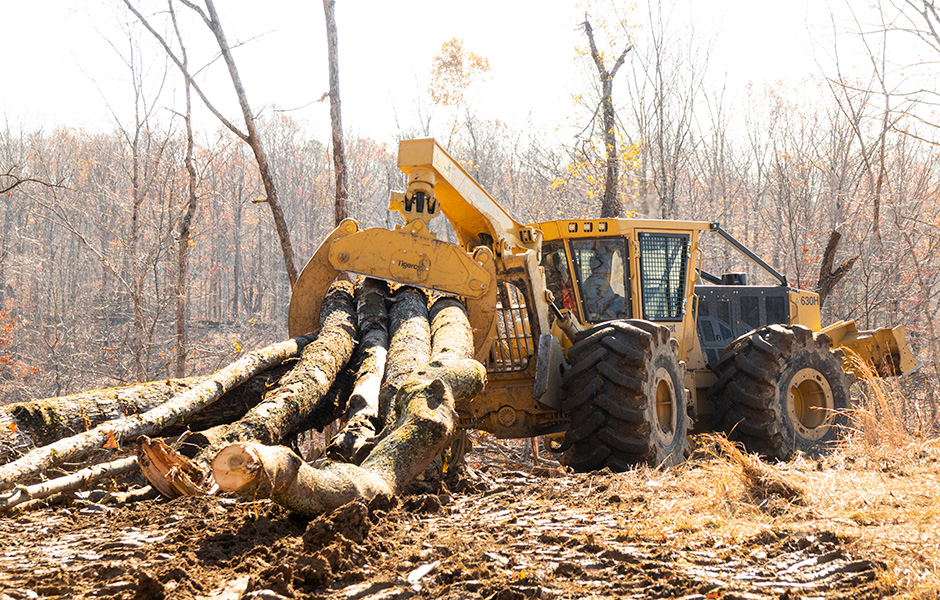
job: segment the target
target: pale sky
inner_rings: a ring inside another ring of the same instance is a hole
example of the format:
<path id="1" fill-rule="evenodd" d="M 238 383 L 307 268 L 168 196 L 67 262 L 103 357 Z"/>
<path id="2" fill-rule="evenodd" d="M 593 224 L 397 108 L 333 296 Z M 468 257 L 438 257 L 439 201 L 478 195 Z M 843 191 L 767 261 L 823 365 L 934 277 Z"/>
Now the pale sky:
<path id="1" fill-rule="evenodd" d="M 489 79 L 479 86 L 477 97 L 483 114 L 522 126 L 531 114 L 534 127 L 552 127 L 562 122 L 581 81 L 575 66 L 574 45 L 584 38 L 576 26 L 584 12 L 574 0 L 477 0 L 473 2 L 361 0 L 337 0 L 344 126 L 359 135 L 384 139 L 396 133 L 396 114 L 406 121 L 415 113 L 415 97 L 424 90 L 432 59 L 447 38 L 463 38 L 464 47 L 488 58 L 492 69 Z M 124 53 L 129 44 L 120 24 L 132 21 L 120 0 L 0 0 L 4 26 L 0 41 L 0 116 L 29 128 L 64 126 L 111 128 L 110 104 L 119 112 L 130 110 L 131 96 L 128 72 L 109 43 Z M 236 50 L 236 58 L 254 110 L 277 106 L 308 122 L 315 134 L 324 139 L 329 126 L 328 102 L 316 102 L 327 89 L 325 26 L 320 1 L 272 0 L 216 0 L 230 42 L 248 42 Z M 825 28 L 828 16 L 822 0 L 699 0 L 689 3 L 699 15 L 677 14 L 676 22 L 696 21 L 697 36 L 717 38 L 710 69 L 740 89 L 746 81 L 798 80 L 817 71 L 808 28 Z M 225 69 L 219 62 L 209 68 L 205 88 L 232 119 L 239 117 Z M 210 47 L 191 42 L 194 63 L 209 56 Z M 159 52 L 151 51 L 151 74 L 164 69 Z M 154 11 L 166 6 L 161 0 L 136 5 Z M 193 28 L 190 39 L 208 39 L 206 30 Z M 211 131 L 218 125 L 207 117 L 202 126 Z M 168 76 L 175 82 L 179 75 L 171 70 Z M 645 14 L 643 1 L 636 11 Z"/>

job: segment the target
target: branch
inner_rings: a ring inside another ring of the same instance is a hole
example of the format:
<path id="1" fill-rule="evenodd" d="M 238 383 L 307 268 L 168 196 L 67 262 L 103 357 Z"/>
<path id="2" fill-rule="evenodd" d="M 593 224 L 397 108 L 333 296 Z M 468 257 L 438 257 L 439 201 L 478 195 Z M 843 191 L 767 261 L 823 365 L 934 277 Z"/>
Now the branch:
<path id="1" fill-rule="evenodd" d="M 593 34 L 593 30 L 589 21 L 587 13 L 585 13 L 585 21 L 581 24 L 588 38 L 592 58 L 600 75 L 605 78 L 609 76 L 603 64 L 603 62 L 599 52 L 596 46 Z"/>
<path id="2" fill-rule="evenodd" d="M 0 178 L 4 178 L 12 181 L 12 183 L 6 184 L 0 184 L 5 187 L 0 187 L 0 194 L 10 192 L 19 186 L 26 183 L 36 183 L 45 187 L 55 189 L 68 189 L 64 186 L 60 184 L 62 180 L 56 183 L 52 183 L 30 177 L 21 177 L 12 172 L 18 167 L 15 165 L 9 168 L 6 173 L 0 174 Z"/>
<path id="3" fill-rule="evenodd" d="M 824 252 L 820 267 L 817 286 L 816 290 L 819 296 L 820 309 L 829 294 L 839 282 L 848 272 L 860 256 L 856 255 L 833 270 L 833 266 L 837 247 L 842 235 L 838 230 L 834 230 L 831 234 Z"/>
<path id="4" fill-rule="evenodd" d="M 205 105 L 223 124 L 228 129 L 238 137 L 247 143 L 249 139 L 248 135 L 244 133 L 220 113 L 208 99 L 199 86 L 192 77 L 181 60 L 173 51 L 165 40 L 150 24 L 146 19 L 130 2 L 130 0 L 122 0 L 128 9 L 135 15 L 140 22 L 157 40 L 163 47 L 167 54 L 180 70 L 187 82 L 191 85 Z M 200 13 L 197 6 L 193 9 Z M 184 3 L 192 8 L 194 8 L 188 3 Z"/>
<path id="5" fill-rule="evenodd" d="M 633 49 L 633 45 L 631 44 L 627 47 L 626 47 L 616 61 L 610 72 L 609 78 L 613 78 L 616 74 L 616 73 L 622 65 L 624 63 L 626 55 Z"/>

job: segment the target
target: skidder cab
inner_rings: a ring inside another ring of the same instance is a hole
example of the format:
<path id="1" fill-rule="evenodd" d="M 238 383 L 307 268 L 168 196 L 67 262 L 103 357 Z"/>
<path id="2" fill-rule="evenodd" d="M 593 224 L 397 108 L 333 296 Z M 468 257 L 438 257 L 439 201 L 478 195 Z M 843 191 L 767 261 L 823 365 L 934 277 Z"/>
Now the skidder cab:
<path id="1" fill-rule="evenodd" d="M 821 328 L 818 295 L 788 286 L 786 279 L 713 222 L 626 219 L 557 220 L 527 225 L 518 222 L 432 139 L 401 141 L 398 163 L 409 179 L 406 192 L 393 192 L 389 206 L 406 221 L 392 230 L 360 227 L 354 220 L 346 220 L 326 238 L 297 281 L 288 311 L 291 336 L 314 331 L 324 292 L 341 271 L 460 297 L 465 304 L 474 334 L 475 355 L 488 369 L 485 391 L 456 406 L 460 427 L 483 429 L 503 438 L 555 435 L 564 462 L 579 470 L 624 469 L 638 463 L 675 464 L 687 457 L 689 431 L 723 430 L 752 450 L 783 459 L 798 450 L 814 452 L 837 437 L 855 368 L 842 349 L 873 365 L 881 376 L 900 375 L 917 367 L 905 343 L 903 328 L 858 331 L 851 320 Z M 703 270 L 703 235 L 715 235 L 770 275 L 777 285 L 749 286 L 743 274 L 712 275 Z M 438 239 L 429 226 L 442 213 L 453 228 L 456 243 Z"/>

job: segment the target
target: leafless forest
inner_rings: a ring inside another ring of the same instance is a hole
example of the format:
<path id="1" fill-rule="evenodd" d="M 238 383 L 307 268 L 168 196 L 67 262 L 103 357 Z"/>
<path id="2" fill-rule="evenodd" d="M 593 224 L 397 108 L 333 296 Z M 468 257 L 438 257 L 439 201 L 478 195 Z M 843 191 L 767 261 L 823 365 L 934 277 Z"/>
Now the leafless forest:
<path id="1" fill-rule="evenodd" d="M 0 127 L 0 378 L 4 403 L 177 375 L 179 324 L 186 328 L 183 375 L 209 372 L 244 351 L 285 337 L 290 283 L 253 149 L 219 121 L 204 120 L 187 136 L 187 112 L 144 83 L 142 72 L 162 50 L 128 12 L 127 40 L 115 40 L 115 48 L 127 49 L 128 93 L 109 102 L 133 106 L 132 119 L 115 119 L 111 128 L 95 131 L 5 120 Z M 612 90 L 616 127 L 617 192 L 626 216 L 718 221 L 801 288 L 816 288 L 823 254 L 834 230 L 841 233 L 835 265 L 858 259 L 824 304 L 824 322 L 855 317 L 864 328 L 902 324 L 919 359 L 933 373 L 938 357 L 937 307 L 940 288 L 940 155 L 937 150 L 935 97 L 915 64 L 903 75 L 887 41 L 918 47 L 929 60 L 937 57 L 932 3 L 912 1 L 881 5 L 878 32 L 860 22 L 841 23 L 825 71 L 798 84 L 753 86 L 733 101 L 707 72 L 707 44 L 659 19 L 628 35 L 612 26 L 595 28 L 610 38 L 610 55 L 625 57 Z M 604 131 L 597 109 L 601 92 L 593 64 L 585 57 L 583 94 L 573 99 L 572 114 L 580 126 L 568 137 L 479 115 L 470 94 L 487 62 L 458 43 L 446 44 L 427 72 L 435 90 L 414 101 L 414 125 L 400 127 L 399 138 L 436 136 L 488 190 L 522 221 L 600 215 L 606 165 Z M 284 114 L 256 106 L 257 124 L 299 268 L 334 224 L 335 178 L 331 141 L 311 136 L 308 125 Z M 349 216 L 369 226 L 390 226 L 395 222 L 386 209 L 389 191 L 404 187 L 393 145 L 347 132 L 344 145 Z M 867 76 L 842 74 L 836 48 L 862 45 Z M 189 248 L 187 279 L 179 288 L 180 243 Z M 734 269 L 727 255 L 706 257 L 712 271 Z M 182 80 L 178 67 L 167 59 L 164 78 Z M 186 39 L 167 37 L 180 57 Z M 170 23 L 163 12 L 145 19 Z M 183 234 L 191 197 L 194 212 Z M 177 298 L 182 298 L 182 320 L 177 319 Z"/>

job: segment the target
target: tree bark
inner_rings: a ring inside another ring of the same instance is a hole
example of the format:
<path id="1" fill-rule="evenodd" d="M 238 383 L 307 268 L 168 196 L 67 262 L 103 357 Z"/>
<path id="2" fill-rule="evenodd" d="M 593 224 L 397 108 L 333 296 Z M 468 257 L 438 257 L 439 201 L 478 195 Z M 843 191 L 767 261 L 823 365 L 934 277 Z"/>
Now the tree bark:
<path id="1" fill-rule="evenodd" d="M 313 515 L 332 510 L 355 499 L 368 500 L 380 494 L 396 495 L 450 443 L 456 430 L 455 403 L 470 399 L 483 389 L 486 374 L 483 365 L 473 359 L 473 337 L 465 310 L 454 299 L 446 298 L 435 303 L 432 311 L 433 349 L 430 362 L 414 370 L 401 387 L 396 403 L 401 414 L 393 431 L 380 441 L 361 466 L 339 463 L 328 463 L 320 469 L 310 466 L 286 448 L 247 443 L 234 444 L 222 449 L 213 461 L 213 476 L 222 491 L 233 491 L 250 498 L 267 497 L 296 512 Z"/>
<path id="2" fill-rule="evenodd" d="M 151 453 L 147 444 L 140 445 L 140 451 L 150 454 L 148 458 L 155 467 L 144 472 L 151 484 L 166 495 L 166 486 L 158 478 L 169 472 L 174 478 L 184 472 L 185 476 L 170 482 L 171 492 L 177 495 L 196 495 L 207 493 L 212 484 L 205 476 L 209 462 L 222 446 L 241 440 L 249 440 L 265 444 L 275 444 L 313 422 L 319 421 L 324 424 L 334 420 L 343 407 L 323 400 L 332 398 L 328 393 L 337 377 L 349 361 L 357 338 L 351 282 L 339 281 L 333 284 L 325 299 L 321 309 L 321 329 L 317 338 L 303 349 L 299 361 L 283 379 L 278 387 L 270 392 L 261 402 L 235 423 L 219 426 L 202 433 L 208 444 L 190 461 L 161 448 Z M 163 461 L 179 463 L 177 471 Z M 139 451 L 142 465 L 144 460 Z"/>
<path id="3" fill-rule="evenodd" d="M 428 362 L 431 350 L 430 342 L 431 334 L 428 319 L 427 298 L 423 291 L 405 287 L 396 290 L 390 313 L 390 322 L 391 338 L 384 377 L 379 395 L 379 432 L 391 426 L 394 419 L 392 405 L 401 385 L 406 381 L 414 370 Z"/>
<path id="4" fill-rule="evenodd" d="M 833 269 L 834 262 L 838 244 L 841 238 L 841 233 L 837 230 L 833 230 L 831 234 L 822 258 L 816 291 L 819 296 L 819 307 L 821 311 L 824 303 L 828 296 L 835 287 L 848 272 L 859 257 L 859 254 L 844 262 L 837 268 Z"/>
<path id="5" fill-rule="evenodd" d="M 388 316 L 385 299 L 388 294 L 388 288 L 385 282 L 370 279 L 365 281 L 357 294 L 357 314 L 360 336 L 360 340 L 352 370 L 355 380 L 346 411 L 346 423 L 341 431 L 331 440 L 327 450 L 327 455 L 342 462 L 361 463 L 373 446 L 379 420 L 379 394 L 385 370 L 389 343 L 388 326 Z"/>
<path id="6" fill-rule="evenodd" d="M 0 465 L 34 449 L 80 433 L 106 422 L 150 411 L 204 381 L 205 377 L 150 382 L 123 387 L 89 391 L 67 396 L 33 400 L 0 407 Z M 219 398 L 212 410 L 198 413 L 158 432 L 162 435 L 176 435 L 188 429 L 199 430 L 236 420 L 260 402 L 265 392 L 276 385 L 286 371 L 286 367 L 275 367 L 250 379 Z"/>
<path id="7" fill-rule="evenodd" d="M 339 79 L 338 50 L 338 37 L 335 19 L 335 0 L 323 0 L 327 35 L 329 71 L 329 90 L 330 114 L 332 131 L 333 159 L 335 174 L 335 225 L 339 225 L 341 221 L 348 217 L 347 199 L 348 195 L 347 186 L 347 176 L 341 114 Z"/>
<path id="8" fill-rule="evenodd" d="M 314 338 L 307 336 L 300 336 L 249 353 L 186 391 L 173 396 L 170 400 L 142 414 L 105 422 L 90 430 L 31 451 L 21 458 L 0 467 L 0 491 L 57 465 L 80 460 L 101 447 L 118 445 L 125 440 L 131 440 L 143 435 L 151 435 L 185 419 L 218 400 L 222 396 L 254 376 L 275 366 L 298 354 Z"/>

